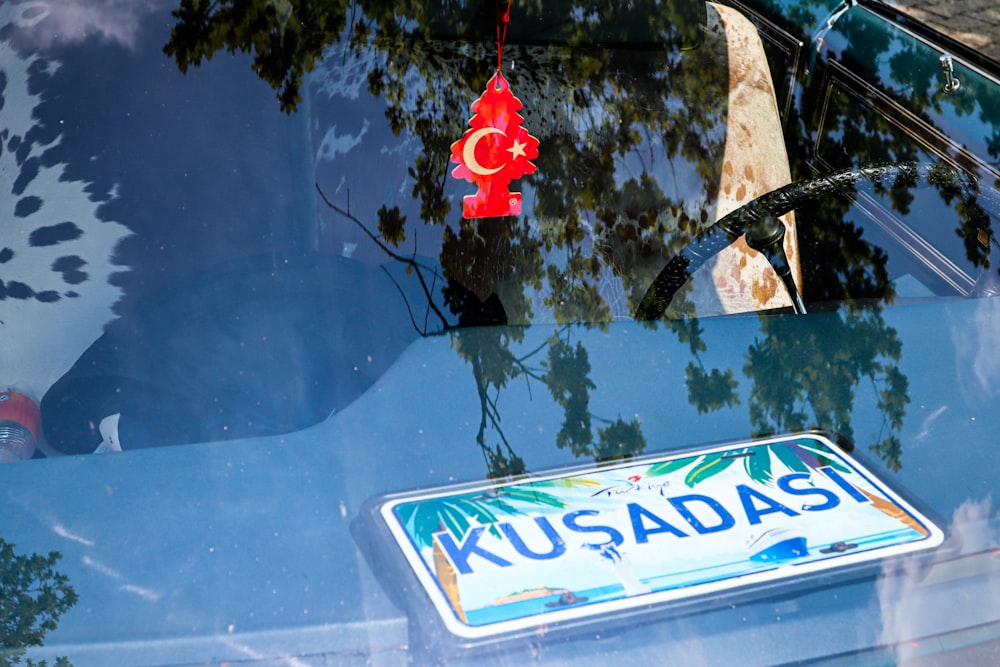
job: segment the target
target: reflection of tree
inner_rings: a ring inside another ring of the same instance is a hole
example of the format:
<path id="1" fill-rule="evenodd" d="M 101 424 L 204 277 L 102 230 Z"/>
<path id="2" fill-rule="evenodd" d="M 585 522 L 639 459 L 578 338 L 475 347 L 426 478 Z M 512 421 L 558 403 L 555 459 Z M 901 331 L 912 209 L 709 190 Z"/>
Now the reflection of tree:
<path id="1" fill-rule="evenodd" d="M 953 169 L 912 167 L 896 169 L 871 169 L 864 178 L 845 171 L 852 178 L 829 177 L 793 187 L 794 194 L 776 193 L 777 207 L 788 197 L 808 196 L 812 199 L 798 208 L 800 238 L 807 239 L 809 251 L 803 251 L 804 272 L 810 279 L 806 284 L 812 316 L 807 319 L 761 316 L 761 335 L 748 347 L 742 374 L 751 381 L 747 401 L 754 435 L 760 436 L 814 429 L 830 431 L 853 441 L 852 417 L 856 392 L 862 382 L 870 383 L 883 418 L 882 428 L 870 447 L 890 469 L 898 470 L 901 465 L 900 430 L 908 401 L 908 381 L 898 368 L 902 346 L 896 331 L 887 325 L 881 314 L 881 302 L 893 299 L 895 291 L 887 273 L 887 256 L 881 248 L 865 239 L 862 229 L 845 220 L 849 204 L 843 198 L 847 181 L 870 181 L 873 186 L 891 191 L 932 186 L 955 189 L 956 198 L 965 181 Z M 717 410 L 740 401 L 732 370 L 708 369 L 689 363 L 686 376 L 690 402 L 701 412 Z M 696 322 L 681 331 L 696 359 L 705 348 L 700 326 Z M 837 188 L 823 185 L 836 178 Z"/>
<path id="2" fill-rule="evenodd" d="M 653 277 L 697 232 L 715 220 L 727 115 L 728 65 L 724 35 L 702 30 L 704 3 L 688 1 L 613 3 L 518 3 L 504 60 L 518 64 L 510 85 L 526 100 L 525 127 L 543 141 L 535 174 L 523 180 L 533 188 L 533 205 L 523 218 L 461 219 L 452 211 L 448 195 L 451 143 L 463 135 L 471 103 L 485 87 L 494 53 L 492 3 L 481 13 L 463 3 L 362 0 L 348 12 L 345 0 L 322 3 L 261 0 L 238 16 L 227 1 L 210 5 L 185 0 L 167 50 L 183 68 L 220 49 L 250 50 L 271 64 L 254 66 L 280 93 L 285 108 L 294 107 L 295 72 L 308 71 L 316 61 L 318 43 L 345 42 L 339 57 L 369 58 L 368 91 L 386 102 L 385 117 L 392 132 L 407 135 L 416 147 L 408 171 L 420 216 L 383 206 L 372 229 L 340 208 L 393 258 L 405 262 L 424 285 L 442 285 L 440 302 L 427 290 L 428 307 L 472 368 L 482 411 L 476 439 L 493 476 L 521 474 L 526 466 L 502 428 L 498 396 L 513 381 L 542 382 L 565 415 L 555 443 L 576 456 L 605 460 L 643 452 L 645 441 L 637 421 L 601 420 L 590 412 L 591 370 L 586 348 L 572 339 L 571 321 L 602 325 L 616 315 L 608 301 L 607 284 L 617 282 L 630 309 L 639 303 Z M 837 316 L 839 337 L 827 349 L 800 356 L 796 341 L 784 341 L 782 320 L 762 319 L 763 338 L 751 346 L 743 373 L 753 384 L 749 394 L 752 426 L 759 434 L 815 426 L 849 432 L 855 386 L 866 377 L 877 384 L 895 435 L 906 402 L 905 379 L 898 374 L 899 340 L 877 312 L 863 309 L 868 301 L 893 299 L 884 251 L 865 238 L 862 230 L 843 218 L 848 204 L 830 197 L 800 212 L 806 297 L 810 303 L 848 302 Z M 698 321 L 682 320 L 667 324 L 693 354 L 686 371 L 689 400 L 703 413 L 737 405 L 739 384 L 732 369 L 707 369 L 699 358 L 705 347 Z M 833 133 L 846 145 L 864 143 L 871 157 L 913 157 L 904 147 L 897 150 L 883 131 L 854 123 L 847 108 L 832 111 L 843 124 Z M 471 328 L 477 325 L 519 325 L 535 320 L 541 307 L 550 312 L 558 327 L 544 346 L 520 358 L 511 349 L 524 335 L 516 326 Z M 423 224 L 444 227 L 437 268 L 431 269 L 398 252 Z M 803 161 L 812 148 L 803 138 L 789 138 L 794 173 L 808 173 Z M 289 39 L 320 6 L 329 14 L 318 33 Z M 878 442 L 890 467 L 899 467 L 898 443 L 892 434 Z M 337 36 L 335 26 L 350 13 L 349 35 Z M 893 194 L 901 207 L 909 204 L 906 191 Z M 289 70 L 291 54 L 302 60 Z M 870 44 L 871 58 L 883 47 Z M 283 66 L 292 76 L 276 76 Z M 784 396 L 786 378 L 794 380 Z"/>
<path id="3" fill-rule="evenodd" d="M 590 2 L 540 3 L 519 3 L 511 35 L 552 41 L 547 45 L 509 47 L 507 59 L 518 63 L 515 88 L 534 97 L 529 129 L 542 137 L 546 147 L 536 164 L 547 175 L 536 193 L 534 239 L 518 244 L 521 256 L 477 279 L 480 284 L 507 267 L 508 292 L 539 288 L 543 277 L 551 290 L 545 303 L 561 322 L 579 319 L 583 308 L 588 322 L 611 317 L 597 286 L 614 271 L 634 299 L 666 259 L 685 245 L 688 233 L 710 218 L 718 188 L 725 125 L 727 90 L 725 39 L 700 37 L 705 4 L 686 0 L 592 6 Z M 357 57 L 373 51 L 379 55 L 368 76 L 369 92 L 389 102 L 385 114 L 394 133 L 406 132 L 423 147 L 410 168 L 413 196 L 420 201 L 420 219 L 407 221 L 400 216 L 387 241 L 394 245 L 407 238 L 406 225 L 449 224 L 449 233 L 441 259 L 447 276 L 460 258 L 474 257 L 494 243 L 518 242 L 519 233 L 505 239 L 507 222 L 447 221 L 451 206 L 445 195 L 451 142 L 462 135 L 470 103 L 485 87 L 493 43 L 491 3 L 459 5 L 449 2 L 404 3 L 369 0 L 352 7 L 349 43 Z M 345 0 L 322 3 L 259 0 L 239 9 L 232 2 L 206 3 L 183 1 L 167 49 L 183 70 L 222 48 L 254 52 L 256 71 L 278 89 L 285 106 L 302 73 L 313 67 L 317 45 L 342 38 L 335 31 L 347 12 Z M 679 159 L 702 177 L 704 193 L 673 192 L 677 187 L 651 175 L 671 172 Z M 464 284 L 481 299 L 496 291 L 512 323 L 529 321 L 531 310 L 504 300 L 503 285 L 491 284 L 486 291 Z M 561 252 L 559 261 L 548 260 L 539 276 L 540 254 Z M 680 57 L 679 43 L 694 44 L 702 38 L 706 43 Z M 593 48 L 595 41 L 611 44 L 611 48 Z M 325 13 L 322 23 L 305 19 Z M 458 36 L 436 41 L 435 35 Z"/>
<path id="4" fill-rule="evenodd" d="M 346 1 L 327 2 L 308 0 L 181 0 L 180 7 L 172 13 L 178 19 L 164 52 L 175 59 L 182 72 L 209 59 L 222 47 L 231 52 L 254 53 L 253 71 L 275 89 L 282 109 L 287 112 L 293 111 L 301 100 L 300 89 L 304 74 L 310 71 L 325 48 L 339 38 L 346 21 Z"/>
<path id="5" fill-rule="evenodd" d="M 787 338 L 781 322 L 764 323 L 766 337 L 750 347 L 744 373 L 758 377 L 769 372 L 788 378 L 787 386 L 771 389 L 757 380 L 751 392 L 751 414 L 756 431 L 773 432 L 800 426 L 820 426 L 851 434 L 849 410 L 859 381 L 871 381 L 884 419 L 884 431 L 871 447 L 891 470 L 900 468 L 902 451 L 899 435 L 908 398 L 906 377 L 899 372 L 900 345 L 895 331 L 886 325 L 878 310 L 864 310 L 864 300 L 893 301 L 896 293 L 888 272 L 888 256 L 863 228 L 845 219 L 850 205 L 846 200 L 830 198 L 797 212 L 803 274 L 808 276 L 805 298 L 813 304 L 847 302 L 848 306 L 831 316 L 829 329 L 842 337 L 798 341 Z M 906 32 L 894 30 L 861 8 L 843 13 L 822 45 L 810 45 L 821 56 L 811 64 L 786 124 L 793 177 L 811 177 L 822 162 L 835 168 L 928 158 L 928 152 L 885 116 L 886 104 L 868 98 L 863 104 L 837 86 L 829 90 L 828 63 L 833 58 L 864 81 L 865 90 L 876 89 L 892 100 L 892 114 L 904 108 L 932 128 L 937 114 L 960 119 L 976 115 L 998 136 L 1000 125 L 997 88 L 977 76 L 963 80 L 966 91 L 959 95 L 942 95 L 937 55 Z M 988 266 L 989 248 L 980 241 L 982 231 L 992 233 L 988 204 L 966 189 L 945 183 L 935 188 L 938 197 L 958 215 L 956 233 L 964 242 L 966 258 L 974 268 Z M 896 182 L 873 193 L 881 203 L 914 226 L 915 184 Z M 821 26 L 818 21 L 790 23 L 783 18 L 784 4 L 763 0 L 760 4 L 769 17 L 810 43 L 803 26 Z M 999 152 L 987 137 L 987 150 L 995 160 Z M 824 10 L 813 2 L 815 18 L 824 17 Z M 931 235 L 933 230 L 916 226 L 916 233 Z M 941 223 L 925 217 L 923 224 Z"/>
<path id="6" fill-rule="evenodd" d="M 630 458 L 644 452 L 646 442 L 637 419 L 627 421 L 619 417 L 613 420 L 597 416 L 590 412 L 590 391 L 596 387 L 590 379 L 591 368 L 587 350 L 581 343 L 572 341 L 573 326 L 563 325 L 542 344 L 518 357 L 511 347 L 523 341 L 524 328 L 509 326 L 504 302 L 494 292 L 482 300 L 458 281 L 448 280 L 442 290 L 443 300 L 458 320 L 450 319 L 435 303 L 433 287 L 440 278 L 436 269 L 396 252 L 354 216 L 330 202 L 319 190 L 327 205 L 359 227 L 391 258 L 406 265 L 408 271 L 421 283 L 427 313 L 420 317 L 417 310 L 421 304 L 409 303 L 412 324 L 423 334 L 440 330 L 451 336 L 453 349 L 471 365 L 480 407 L 480 418 L 475 441 L 483 453 L 491 477 L 508 477 L 523 474 L 527 470 L 525 462 L 512 446 L 504 430 L 498 404 L 502 390 L 515 380 L 543 384 L 564 412 L 564 420 L 556 438 L 556 444 L 579 457 L 588 457 L 600 462 Z M 477 267 L 474 259 L 468 266 L 456 266 L 457 271 L 468 271 L 466 280 L 474 286 L 482 277 L 492 275 L 489 268 Z M 486 263 L 517 255 L 516 249 L 491 246 L 492 251 L 474 255 Z M 514 292 L 506 302 L 528 308 L 521 292 Z M 437 320 L 438 326 L 420 326 L 427 315 Z M 593 424 L 595 420 L 601 423 L 594 441 Z"/>
<path id="7" fill-rule="evenodd" d="M 528 129 L 539 136 L 546 147 L 535 161 L 541 176 L 527 181 L 536 185 L 533 215 L 525 219 L 448 220 L 450 209 L 445 193 L 451 142 L 462 134 L 470 103 L 484 86 L 490 70 L 481 66 L 489 49 L 452 42 L 424 44 L 419 39 L 432 15 L 436 29 L 446 34 L 463 34 L 457 20 L 446 26 L 436 8 L 408 12 L 370 8 L 371 43 L 383 53 L 382 64 L 369 74 L 369 90 L 390 102 L 386 115 L 393 130 L 417 137 L 423 149 L 410 169 L 413 196 L 421 201 L 421 223 L 447 224 L 440 260 L 445 281 L 445 302 L 460 322 L 494 299 L 502 305 L 507 325 L 531 322 L 535 314 L 533 292 L 545 291 L 542 302 L 558 322 L 604 323 L 612 314 L 599 285 L 614 273 L 636 303 L 647 281 L 686 241 L 688 233 L 708 220 L 718 187 L 725 116 L 726 78 L 719 68 L 725 52 L 717 41 L 681 59 L 666 50 L 588 49 L 597 25 L 612 27 L 603 34 L 611 37 L 640 10 L 611 3 L 594 20 L 592 8 L 570 2 L 560 9 L 559 33 L 550 45 L 509 47 L 506 58 L 518 62 L 517 88 L 533 94 Z M 455 348 L 472 365 L 483 413 L 477 437 L 493 475 L 523 471 L 523 461 L 512 451 L 495 409 L 497 393 L 515 378 L 543 382 L 565 416 L 555 442 L 578 456 L 603 460 L 633 456 L 646 446 L 637 421 L 603 420 L 595 435 L 588 401 L 593 388 L 586 348 L 570 340 L 571 330 L 564 328 L 551 336 L 538 368 L 529 367 L 529 359 L 516 359 L 507 346 L 520 340 L 521 331 L 457 332 Z M 706 191 L 666 196 L 663 180 L 651 176 L 676 161 L 695 165 Z M 650 12 L 644 39 L 653 44 L 672 31 L 670 11 Z M 517 8 L 525 23 L 542 9 L 534 2 Z M 622 164 L 637 161 L 636 175 L 625 176 Z M 584 19 L 566 20 L 578 8 Z M 489 432 L 498 442 L 485 441 Z"/>
<path id="8" fill-rule="evenodd" d="M 51 551 L 46 557 L 40 554 L 22 555 L 15 554 L 13 545 L 0 538 L 0 667 L 9 667 L 19 663 L 27 648 L 42 645 L 46 633 L 55 629 L 62 614 L 76 604 L 78 598 L 67 576 L 56 571 L 55 566 L 62 554 Z M 46 661 L 39 662 L 27 659 L 26 666 L 44 667 Z M 56 659 L 56 666 L 65 667 L 71 663 L 63 657 Z"/>
<path id="9" fill-rule="evenodd" d="M 907 377 L 898 368 L 902 347 L 897 332 L 886 324 L 878 308 L 848 308 L 808 318 L 761 316 L 761 335 L 747 347 L 742 373 L 750 382 L 747 402 L 754 437 L 816 429 L 837 434 L 853 442 L 854 434 L 851 422 L 856 394 L 862 383 L 870 383 L 883 419 L 882 428 L 869 447 L 892 470 L 900 470 L 902 451 L 900 436 L 906 406 L 909 402 Z M 689 401 L 703 414 L 740 403 L 739 385 L 731 369 L 706 369 L 699 363 L 690 362 L 686 370 Z M 696 333 L 691 351 L 704 347 Z"/>
<path id="10" fill-rule="evenodd" d="M 908 401 L 908 380 L 897 367 L 902 347 L 894 329 L 886 325 L 878 309 L 854 310 L 849 309 L 823 317 L 822 326 L 804 328 L 785 318 L 762 318 L 763 339 L 757 339 L 748 350 L 743 372 L 751 381 L 749 401 L 751 422 L 757 435 L 799 431 L 814 428 L 834 432 L 853 441 L 851 418 L 856 390 L 862 381 L 870 382 L 878 398 L 877 404 L 884 417 L 884 430 L 870 446 L 892 471 L 900 468 L 901 445 L 899 435 Z"/>
<path id="11" fill-rule="evenodd" d="M 556 445 L 580 458 L 588 458 L 598 462 L 628 459 L 643 453 L 646 443 L 638 419 L 624 420 L 620 417 L 613 420 L 596 416 L 590 410 L 590 391 L 597 387 L 590 378 L 591 367 L 587 350 L 580 342 L 572 343 L 573 327 L 566 326 L 553 333 L 542 346 L 519 358 L 510 351 L 511 333 L 521 331 L 511 327 L 462 330 L 453 333 L 455 349 L 471 364 L 482 408 L 482 416 L 477 435 L 477 442 L 486 455 L 490 477 L 502 477 L 526 473 L 525 461 L 516 454 L 503 430 L 498 405 L 501 390 L 514 379 L 542 383 L 563 411 L 564 420 L 556 436 Z M 601 423 L 595 441 L 593 424 L 595 420 Z M 536 366 L 531 362 L 544 351 L 545 356 Z M 498 440 L 492 444 L 487 440 L 489 432 Z"/>
<path id="12" fill-rule="evenodd" d="M 448 224 L 441 260 L 447 278 L 468 288 L 481 299 L 497 292 L 511 323 L 529 322 L 533 313 L 527 292 L 546 288 L 544 303 L 558 321 L 605 321 L 612 315 L 599 286 L 612 273 L 619 278 L 635 303 L 659 267 L 686 243 L 689 232 L 708 221 L 717 192 L 725 114 L 725 76 L 719 76 L 719 53 L 706 46 L 682 61 L 672 62 L 660 51 L 623 54 L 613 49 L 597 51 L 556 46 L 511 48 L 510 58 L 519 62 L 518 86 L 545 94 L 534 101 L 536 115 L 527 121 L 545 144 L 536 162 L 540 176 L 526 179 L 535 185 L 534 221 L 519 223 L 508 219 L 447 221 L 451 209 L 445 195 L 451 140 L 461 135 L 470 102 L 486 82 L 482 53 L 454 46 L 417 47 L 408 41 L 373 41 L 386 51 L 384 68 L 376 68 L 369 76 L 370 91 L 390 101 L 386 114 L 394 131 L 405 131 L 418 138 L 423 149 L 409 171 L 415 182 L 412 193 L 421 203 L 421 223 Z M 702 177 L 704 192 L 666 195 L 654 172 L 668 172 L 675 161 L 691 165 Z M 635 176 L 626 175 L 625 163 L 642 161 Z M 514 249 L 514 255 L 498 256 L 491 252 L 502 247 Z M 416 101 L 402 103 L 416 89 Z"/>
<path id="13" fill-rule="evenodd" d="M 877 87 L 898 106 L 917 116 L 915 121 L 946 135 L 946 129 L 937 127 L 937 118 L 957 118 L 957 126 L 968 132 L 983 132 L 980 158 L 997 163 L 1000 132 L 1000 91 L 994 83 L 979 75 L 963 77 L 962 94 L 943 95 L 940 69 L 927 63 L 936 63 L 938 54 L 905 32 L 891 29 L 864 13 L 847 13 L 835 27 L 846 39 L 842 55 L 830 54 L 864 78 L 866 86 Z M 934 158 L 930 151 L 887 120 L 883 113 L 876 113 L 842 95 L 832 95 L 824 118 L 824 156 L 844 156 L 834 166 Z M 992 234 L 991 219 L 982 206 L 967 200 L 955 206 L 957 225 L 954 233 L 963 240 L 968 262 L 974 267 L 988 267 L 988 248 L 975 240 L 981 231 Z M 906 217 L 914 198 L 907 189 L 897 188 L 886 193 L 891 208 Z M 972 171 L 977 170 L 952 147 L 934 149 Z M 938 192 L 944 204 L 955 205 L 954 192 L 942 187 Z M 813 77 L 811 94 L 802 97 L 819 100 L 818 90 L 822 77 Z M 803 106 L 804 117 L 820 118 L 819 108 Z M 984 127 L 980 131 L 972 118 L 975 114 Z M 928 234 L 932 230 L 917 228 L 917 233 Z M 874 105 L 881 112 L 884 103 Z M 928 219 L 924 224 L 941 222 Z"/>
<path id="14" fill-rule="evenodd" d="M 505 58 L 518 63 L 518 88 L 535 94 L 531 131 L 540 134 L 547 147 L 537 164 L 548 174 L 535 193 L 534 215 L 524 219 L 453 219 L 445 193 L 451 142 L 462 135 L 471 103 L 486 84 L 492 35 L 490 14 L 477 27 L 462 10 L 436 3 L 365 3 L 353 22 L 355 53 L 375 48 L 380 57 L 368 76 L 369 92 L 388 101 L 386 116 L 392 130 L 416 138 L 421 148 L 408 172 L 414 180 L 412 194 L 420 203 L 420 218 L 407 220 L 398 209 L 380 210 L 378 226 L 386 250 L 417 236 L 406 228 L 429 223 L 446 226 L 439 260 L 444 281 L 444 304 L 460 325 L 530 323 L 539 305 L 551 311 L 557 322 L 605 322 L 613 316 L 600 287 L 614 273 L 636 299 L 648 277 L 686 242 L 688 232 L 709 220 L 718 185 L 724 132 L 726 88 L 724 39 L 681 58 L 677 49 L 654 48 L 666 39 L 697 42 L 696 22 L 677 20 L 681 12 L 704 12 L 703 4 L 678 0 L 635 22 L 636 10 L 613 4 L 599 9 L 571 1 L 555 11 L 536 2 L 519 6 L 514 28 L 548 22 L 544 37 L 554 44 L 510 47 Z M 603 459 L 637 453 L 645 444 L 636 422 L 607 419 L 594 431 L 589 405 L 589 365 L 585 348 L 569 343 L 567 328 L 554 334 L 537 368 L 508 351 L 523 335 L 517 328 L 493 333 L 454 331 L 455 350 L 472 365 L 483 412 L 477 438 L 494 473 L 520 471 L 524 464 L 510 448 L 495 408 L 495 394 L 515 378 L 544 382 L 566 416 L 556 443 L 579 455 Z M 705 192 L 665 195 L 663 182 L 650 174 L 668 172 L 678 159 L 703 177 Z M 636 37 L 653 49 L 587 48 L 598 33 L 613 43 Z M 432 34 L 469 36 L 472 41 L 427 39 Z M 635 176 L 622 171 L 627 161 L 637 161 Z"/>

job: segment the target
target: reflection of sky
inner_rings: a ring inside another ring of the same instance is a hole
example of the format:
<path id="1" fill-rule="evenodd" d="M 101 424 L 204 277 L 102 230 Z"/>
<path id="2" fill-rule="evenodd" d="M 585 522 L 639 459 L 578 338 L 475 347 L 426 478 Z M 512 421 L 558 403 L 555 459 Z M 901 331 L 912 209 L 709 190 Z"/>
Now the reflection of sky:
<path id="1" fill-rule="evenodd" d="M 6 2 L 0 9 L 0 25 L 9 18 L 19 18 L 19 23 L 33 26 L 32 30 L 22 35 L 22 44 L 37 48 L 46 48 L 57 42 L 65 44 L 82 41 L 95 36 L 101 42 L 116 43 L 130 48 L 135 46 L 140 24 L 149 14 L 158 9 L 177 6 L 175 0 L 29 0 L 20 2 Z"/>
<path id="2" fill-rule="evenodd" d="M 38 24 L 26 37 L 26 42 L 37 48 L 45 48 L 56 42 L 65 44 L 82 41 L 95 35 L 100 41 L 116 43 L 130 48 L 135 47 L 141 21 L 149 14 L 158 9 L 177 6 L 175 0 L 34 0 L 23 3 L 7 3 L 11 11 L 21 11 L 23 16 Z"/>
<path id="3" fill-rule="evenodd" d="M 996 551 L 1000 541 L 1000 526 L 991 496 L 968 499 L 955 510 L 951 518 L 950 529 L 960 535 L 963 559 L 945 562 L 926 569 L 915 563 L 885 565 L 877 587 L 882 624 L 879 644 L 891 647 L 897 664 L 931 653 L 940 647 L 935 641 L 915 641 L 921 638 L 1000 620 L 1000 558 Z M 963 636 L 949 639 L 949 648 L 962 648 Z M 980 638 L 963 640 L 971 644 L 984 640 Z"/>
<path id="4" fill-rule="evenodd" d="M 951 336 L 959 355 L 958 374 L 958 388 L 967 402 L 975 406 L 993 406 L 996 398 L 1000 395 L 1000 328 L 996 324 L 996 319 L 1000 310 L 1000 302 L 995 298 L 978 301 L 975 308 L 962 317 L 951 318 Z"/>

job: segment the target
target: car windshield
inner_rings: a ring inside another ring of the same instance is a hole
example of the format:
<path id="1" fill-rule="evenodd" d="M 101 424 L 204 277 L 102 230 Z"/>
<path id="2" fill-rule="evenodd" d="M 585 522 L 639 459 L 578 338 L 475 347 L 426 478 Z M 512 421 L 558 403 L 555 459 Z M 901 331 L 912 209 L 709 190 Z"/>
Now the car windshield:
<path id="1" fill-rule="evenodd" d="M 324 664 L 636 660 L 691 641 L 691 660 L 735 661 L 748 641 L 765 664 L 859 655 L 894 661 L 915 641 L 950 636 L 961 650 L 997 641 L 995 480 L 988 448 L 998 423 L 1000 250 L 991 222 L 1000 214 L 1000 86 L 992 33 L 959 29 L 953 4 L 791 0 L 586 2 L 574 0 L 219 0 L 20 0 L 0 4 L 0 173 L 6 206 L 0 239 L 0 563 L 0 625 L 0 660 L 69 660 L 73 664 Z M 739 534 L 740 563 L 677 584 L 642 548 L 694 535 Z M 876 508 L 904 528 L 808 541 L 783 521 L 850 502 Z M 631 496 L 669 505 L 673 524 L 641 501 L 620 505 L 629 530 L 588 520 L 594 498 Z M 975 597 L 944 623 L 923 611 Z M 849 622 L 851 639 L 814 637 Z M 772 562 L 815 558 L 796 571 Z M 605 542 L 571 541 L 589 532 Z"/>

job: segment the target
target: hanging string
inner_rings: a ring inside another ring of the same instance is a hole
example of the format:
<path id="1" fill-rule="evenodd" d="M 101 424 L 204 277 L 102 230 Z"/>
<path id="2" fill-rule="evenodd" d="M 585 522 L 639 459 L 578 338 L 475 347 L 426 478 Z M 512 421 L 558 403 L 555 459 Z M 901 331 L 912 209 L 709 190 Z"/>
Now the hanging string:
<path id="1" fill-rule="evenodd" d="M 497 55 L 497 72 L 502 73 L 501 69 L 502 65 L 502 54 L 507 32 L 510 22 L 510 9 L 512 0 L 507 0 L 505 9 L 501 14 L 501 4 L 502 0 L 496 0 L 497 27 L 496 25 L 498 54 Z"/>

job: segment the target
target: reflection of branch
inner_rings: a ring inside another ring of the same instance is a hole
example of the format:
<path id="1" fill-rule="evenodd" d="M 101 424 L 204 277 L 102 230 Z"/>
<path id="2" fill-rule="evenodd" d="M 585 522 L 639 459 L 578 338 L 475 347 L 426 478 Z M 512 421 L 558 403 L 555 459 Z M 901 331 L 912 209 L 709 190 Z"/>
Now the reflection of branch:
<path id="1" fill-rule="evenodd" d="M 356 216 L 332 203 L 326 196 L 319 184 L 316 184 L 316 189 L 324 202 L 329 208 L 351 221 L 358 227 L 381 249 L 394 260 L 401 262 L 412 268 L 419 281 L 428 303 L 428 308 L 435 313 L 446 330 L 452 328 L 443 314 L 434 302 L 431 290 L 428 286 L 421 271 L 422 266 L 415 260 L 415 252 L 413 257 L 405 257 L 395 252 L 384 243 L 363 224 Z M 390 276 L 407 305 L 409 311 L 409 304 L 403 291 L 396 281 Z M 411 311 L 410 312 L 411 321 L 416 329 L 422 334 L 426 334 L 426 329 L 422 331 L 418 327 Z M 432 270 L 436 282 L 437 272 Z"/>
<path id="2" fill-rule="evenodd" d="M 345 47 L 342 54 L 342 67 L 346 65 L 346 60 L 353 40 L 354 28 L 356 21 L 357 4 L 356 0 L 352 0 L 350 18 L 347 33 L 349 36 L 345 43 Z"/>
<path id="3" fill-rule="evenodd" d="M 512 357 L 513 362 L 527 378 L 529 378 L 544 382 L 544 376 L 537 373 L 535 369 L 527 366 L 526 361 L 540 352 L 551 343 L 547 340 L 535 348 L 527 353 L 520 357 Z M 563 330 L 555 332 L 555 336 L 558 337 L 562 331 L 568 331 L 569 325 L 564 325 L 560 328 Z"/>
<path id="4" fill-rule="evenodd" d="M 499 411 L 495 399 L 490 399 L 487 392 L 487 383 L 484 377 L 481 361 L 478 355 L 473 355 L 470 360 L 473 368 L 477 391 L 481 407 L 481 419 L 476 438 L 476 442 L 483 452 L 491 475 L 504 474 L 509 474 L 509 471 L 495 470 L 492 460 L 492 452 L 485 439 L 485 433 L 488 426 L 492 427 L 498 435 L 510 459 L 508 463 L 515 463 L 518 459 L 501 427 Z M 519 473 L 523 471 L 513 471 Z"/>
<path id="5" fill-rule="evenodd" d="M 383 265 L 382 270 L 394 285 L 402 298 L 407 307 L 407 311 L 411 321 L 411 323 L 415 330 L 422 335 L 426 334 L 427 329 L 426 322 L 426 315 L 425 318 L 424 327 L 422 328 L 417 324 L 416 319 L 411 308 L 410 308 L 408 300 L 404 291 L 400 285 Z"/>

